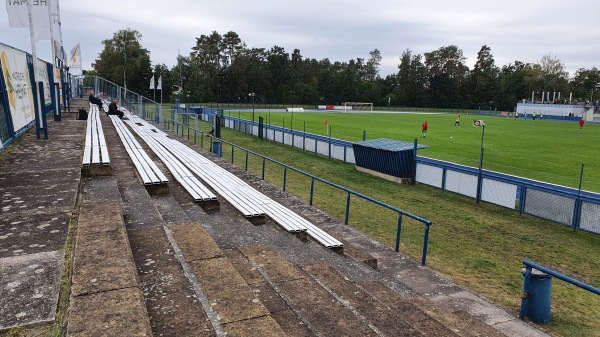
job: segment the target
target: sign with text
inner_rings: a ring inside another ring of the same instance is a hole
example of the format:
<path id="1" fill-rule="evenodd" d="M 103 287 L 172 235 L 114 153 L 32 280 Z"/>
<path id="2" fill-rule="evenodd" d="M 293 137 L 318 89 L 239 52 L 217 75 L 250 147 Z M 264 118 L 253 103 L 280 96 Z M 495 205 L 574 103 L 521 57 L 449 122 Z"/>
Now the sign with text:
<path id="1" fill-rule="evenodd" d="M 49 6 L 52 6 L 52 20 L 53 36 L 56 41 L 60 41 L 60 30 L 58 1 L 54 0 L 31 0 L 32 4 L 32 22 L 34 27 L 36 39 L 39 40 L 50 40 L 50 25 Z M 27 0 L 6 0 L 6 8 L 9 20 L 9 27 L 14 28 L 29 28 L 29 20 L 27 4 Z"/>
<path id="2" fill-rule="evenodd" d="M 26 126 L 31 122 L 35 120 L 35 116 L 32 90 L 27 63 L 27 56 L 24 52 L 5 47 L 0 44 L 0 57 L 8 99 L 8 105 L 12 118 L 14 130 L 17 131 Z"/>

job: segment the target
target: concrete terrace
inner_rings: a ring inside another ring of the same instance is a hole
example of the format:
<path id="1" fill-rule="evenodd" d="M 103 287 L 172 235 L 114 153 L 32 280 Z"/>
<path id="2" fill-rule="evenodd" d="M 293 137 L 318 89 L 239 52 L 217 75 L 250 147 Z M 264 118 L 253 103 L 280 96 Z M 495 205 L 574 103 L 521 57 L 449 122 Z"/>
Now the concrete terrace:
<path id="1" fill-rule="evenodd" d="M 111 159 L 112 175 L 82 177 L 82 156 L 87 122 L 75 120 L 75 113 L 65 113 L 61 122 L 49 121 L 49 140 L 37 140 L 33 129 L 11 146 L 0 163 L 0 191 L 2 198 L 0 213 L 0 330 L 54 323 L 65 261 L 71 261 L 68 310 L 64 328 L 68 336 L 430 336 L 547 336 L 543 332 L 419 263 L 399 254 L 321 211 L 267 183 L 224 160 L 173 135 L 194 150 L 240 178 L 267 196 L 292 210 L 344 243 L 343 253 L 333 251 L 304 236 L 297 236 L 285 231 L 267 217 L 265 224 L 253 224 L 219 196 L 219 207 L 202 208 L 175 180 L 164 165 L 143 143 L 147 153 L 169 179 L 168 190 L 156 194 L 144 187 L 110 119 L 101 112 L 101 119 Z M 74 249 L 65 256 L 70 220 L 76 221 L 73 239 Z M 72 111 L 89 104 L 84 100 L 75 100 Z"/>

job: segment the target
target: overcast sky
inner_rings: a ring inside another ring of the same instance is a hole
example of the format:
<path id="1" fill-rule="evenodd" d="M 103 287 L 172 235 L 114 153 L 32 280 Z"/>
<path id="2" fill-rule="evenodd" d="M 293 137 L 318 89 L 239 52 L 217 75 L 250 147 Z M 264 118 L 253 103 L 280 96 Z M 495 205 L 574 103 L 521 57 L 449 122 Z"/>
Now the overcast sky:
<path id="1" fill-rule="evenodd" d="M 175 66 L 178 49 L 187 56 L 201 34 L 209 35 L 214 29 L 221 34 L 231 31 L 236 32 L 249 48 L 270 48 L 275 45 L 283 47 L 289 54 L 297 47 L 304 58 L 329 59 L 333 61 L 346 61 L 357 58 L 368 59 L 370 50 L 379 49 L 383 58 L 380 70 L 381 77 L 396 72 L 401 53 L 409 47 L 415 55 L 430 52 L 443 46 L 457 45 L 467 58 L 467 65 L 472 68 L 481 46 L 486 45 L 490 47 L 498 67 L 516 61 L 533 63 L 550 53 L 554 54 L 564 63 L 571 76 L 579 68 L 600 67 L 600 1 L 594 0 L 518 0 L 491 1 L 479 0 L 460 0 L 450 1 L 428 0 L 235 0 L 202 1 L 194 0 L 104 0 L 96 2 L 85 2 L 73 0 L 60 0 L 63 41 L 67 54 L 77 43 L 81 44 L 83 69 L 89 69 L 102 50 L 102 40 L 111 38 L 120 29 L 133 28 L 142 34 L 141 45 L 150 51 L 153 64 L 163 63 L 170 67 Z M 6 8 L 0 9 L 0 42 L 30 52 L 29 29 L 8 27 Z M 38 57 L 50 61 L 50 41 L 39 41 L 37 45 Z"/>

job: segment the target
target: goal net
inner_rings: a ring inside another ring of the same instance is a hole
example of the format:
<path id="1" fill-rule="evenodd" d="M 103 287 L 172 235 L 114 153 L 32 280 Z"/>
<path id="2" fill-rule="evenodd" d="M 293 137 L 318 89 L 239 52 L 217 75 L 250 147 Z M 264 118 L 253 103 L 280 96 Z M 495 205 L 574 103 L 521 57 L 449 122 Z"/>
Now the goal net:
<path id="1" fill-rule="evenodd" d="M 373 110 L 373 103 L 355 102 L 346 102 L 343 104 L 344 110 L 344 112 L 350 111 L 367 111 L 372 112 Z"/>

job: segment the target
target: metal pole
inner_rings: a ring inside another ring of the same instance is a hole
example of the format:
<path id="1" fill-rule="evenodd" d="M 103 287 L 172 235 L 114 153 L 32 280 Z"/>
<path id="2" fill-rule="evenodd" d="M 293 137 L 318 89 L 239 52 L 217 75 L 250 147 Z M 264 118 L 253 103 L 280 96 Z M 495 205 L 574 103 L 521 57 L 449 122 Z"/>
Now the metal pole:
<path id="1" fill-rule="evenodd" d="M 584 169 L 584 164 L 582 163 L 581 167 L 579 183 L 578 192 L 578 197 L 580 196 L 581 192 L 582 185 L 582 181 Z"/>
<path id="2" fill-rule="evenodd" d="M 413 165 L 414 163 L 413 170 L 412 183 L 410 184 L 415 185 L 416 183 L 417 163 L 417 152 L 418 142 L 418 138 L 415 138 L 414 141 L 413 160 Z"/>
<path id="3" fill-rule="evenodd" d="M 402 224 L 402 213 L 399 213 L 397 229 L 396 242 L 395 251 L 398 252 L 400 251 L 400 243 Z"/>
<path id="4" fill-rule="evenodd" d="M 313 176 L 311 180 L 310 195 L 310 199 L 309 203 L 312 207 L 313 203 L 314 188 L 314 184 L 315 180 Z"/>
<path id="5" fill-rule="evenodd" d="M 426 264 L 426 258 L 428 247 L 428 242 L 429 232 L 431 224 L 429 223 L 430 224 L 426 224 L 426 228 L 425 231 L 423 248 L 422 257 L 422 266 L 425 266 Z"/>
<path id="6" fill-rule="evenodd" d="M 37 62 L 36 39 L 35 32 L 33 24 L 32 11 L 33 9 L 32 0 L 27 0 L 28 16 L 31 42 L 33 63 L 33 70 L 34 82 L 31 86 L 37 89 L 37 82 L 39 77 L 38 72 Z M 38 108 L 36 116 L 38 117 L 36 123 L 36 135 L 37 139 L 40 139 L 40 132 L 45 128 L 42 124 L 42 116 L 43 114 L 41 102 L 39 95 L 34 96 Z M 31 90 L 35 93 L 37 93 L 37 90 Z M 35 104 L 34 106 L 34 113 L 35 111 Z"/>
<path id="7" fill-rule="evenodd" d="M 484 153 L 484 141 L 485 125 L 483 122 L 482 129 L 482 135 L 480 149 L 480 158 L 478 174 L 478 184 L 477 189 L 476 202 L 479 203 L 481 198 L 482 178 L 482 169 Z"/>
<path id="8" fill-rule="evenodd" d="M 582 162 L 581 168 L 580 175 L 577 198 L 575 204 L 575 211 L 573 215 L 573 231 L 577 231 L 576 230 L 579 224 L 579 220 L 581 215 L 581 201 L 580 197 L 581 193 L 583 176 L 584 170 L 584 165 Z"/>
<path id="9" fill-rule="evenodd" d="M 124 56 L 124 83 L 123 81 L 124 85 L 125 93 L 125 95 L 127 91 L 126 78 L 126 68 L 127 64 L 126 55 L 127 55 L 126 50 L 126 42 L 124 42 L 124 48 L 123 46 Z"/>
<path id="10" fill-rule="evenodd" d="M 345 225 L 348 225 L 349 221 L 350 202 L 351 198 L 351 194 L 352 193 L 348 192 L 347 197 L 346 208 L 345 221 Z"/>

